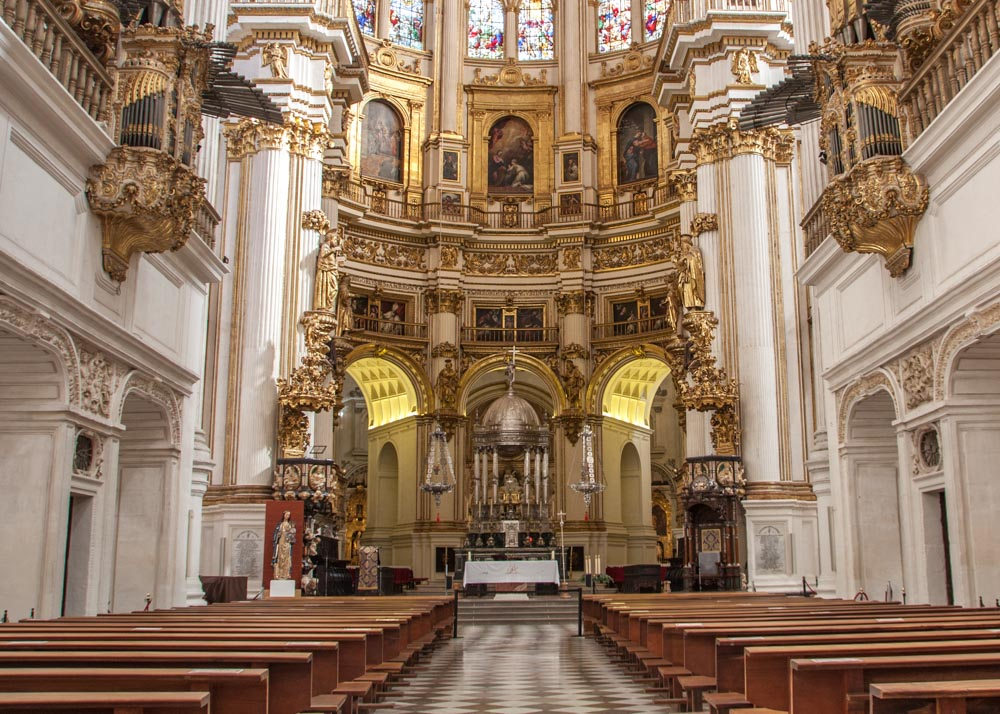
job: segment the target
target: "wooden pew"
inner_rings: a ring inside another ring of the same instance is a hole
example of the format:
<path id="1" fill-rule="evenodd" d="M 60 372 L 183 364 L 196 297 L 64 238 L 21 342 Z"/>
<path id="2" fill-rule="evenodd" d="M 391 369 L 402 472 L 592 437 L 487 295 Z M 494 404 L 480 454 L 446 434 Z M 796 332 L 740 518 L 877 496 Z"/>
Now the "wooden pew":
<path id="1" fill-rule="evenodd" d="M 268 670 L 263 668 L 129 668 L 65 667 L 19 668 L 0 668 L 0 692 L 22 692 L 89 691 L 98 692 L 121 691 L 137 692 L 142 691 L 207 691 L 211 696 L 211 709 L 214 714 L 268 714 Z"/>
<path id="2" fill-rule="evenodd" d="M 970 653 L 966 654 L 908 655 L 874 657 L 791 659 L 791 714 L 849 714 L 867 712 L 869 708 L 869 686 L 877 683 L 977 679 L 995 679 L 1000 665 L 1000 653 Z"/>
<path id="3" fill-rule="evenodd" d="M 13 714 L 49 712 L 86 712 L 92 714 L 208 714 L 210 695 L 206 692 L 0 692 L 0 710 L 6 714 Z"/>
<path id="4" fill-rule="evenodd" d="M 925 703 L 932 705 L 931 714 L 983 714 L 1000 711 L 1000 679 L 986 679 L 982 680 L 969 680 L 872 684 L 870 688 L 871 702 L 870 714 L 895 714 L 915 708 Z"/>

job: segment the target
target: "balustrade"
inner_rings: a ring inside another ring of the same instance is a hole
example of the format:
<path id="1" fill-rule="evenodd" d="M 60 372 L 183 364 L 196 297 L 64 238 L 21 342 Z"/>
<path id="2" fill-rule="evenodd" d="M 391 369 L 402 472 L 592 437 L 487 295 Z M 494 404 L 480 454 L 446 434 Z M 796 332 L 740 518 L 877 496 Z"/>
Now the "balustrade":
<path id="1" fill-rule="evenodd" d="M 48 70 L 95 121 L 102 122 L 107 120 L 113 84 L 111 76 L 69 24 L 48 0 L 0 0 L 0 14 L 5 22 Z"/>
<path id="2" fill-rule="evenodd" d="M 626 339 L 632 336 L 641 334 L 647 336 L 651 333 L 664 333 L 664 338 L 676 329 L 668 323 L 666 316 L 662 315 L 627 321 L 594 324 L 592 330 L 592 336 L 594 340 L 619 340 Z"/>
<path id="3" fill-rule="evenodd" d="M 427 328 L 426 324 L 399 321 L 378 317 L 370 317 L 355 315 L 354 320 L 354 328 L 369 333 L 374 333 L 384 337 L 400 337 L 422 339 L 427 339 Z"/>
<path id="4" fill-rule="evenodd" d="M 965 9 L 920 67 L 906 83 L 900 93 L 900 103 L 904 108 L 908 124 L 907 130 L 911 141 L 924 131 L 945 107 L 1000 48 L 1000 2 L 996 0 L 978 0 Z"/>
<path id="5" fill-rule="evenodd" d="M 558 341 L 558 327 L 508 328 L 486 328 L 472 327 L 463 329 L 463 340 L 467 342 L 509 344 L 513 342 L 520 343 L 544 343 L 549 342 L 554 343 Z"/>
<path id="6" fill-rule="evenodd" d="M 822 210 L 822 201 L 820 197 L 806 215 L 800 224 L 803 231 L 806 257 L 810 256 L 831 233 L 828 220 Z"/>

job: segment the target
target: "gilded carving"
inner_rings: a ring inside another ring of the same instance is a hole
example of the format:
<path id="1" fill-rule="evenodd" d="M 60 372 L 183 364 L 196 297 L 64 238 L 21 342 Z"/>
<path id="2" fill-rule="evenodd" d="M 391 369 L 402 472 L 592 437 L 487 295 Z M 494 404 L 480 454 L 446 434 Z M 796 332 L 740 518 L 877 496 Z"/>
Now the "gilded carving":
<path id="1" fill-rule="evenodd" d="M 280 44 L 276 42 L 269 42 L 262 47 L 261 54 L 261 62 L 262 66 L 270 68 L 272 78 L 288 79 L 288 52 L 289 46 Z"/>
<path id="2" fill-rule="evenodd" d="M 464 255 L 465 262 L 464 267 L 466 273 L 473 275 L 496 275 L 500 274 L 517 275 L 552 275 L 558 272 L 556 253 L 537 254 L 485 253 L 466 251 Z"/>
<path id="3" fill-rule="evenodd" d="M 688 410 L 707 411 L 711 410 L 720 411 L 728 407 L 734 408 L 738 400 L 738 386 L 735 380 L 729 379 L 724 368 L 716 367 L 716 359 L 712 352 L 712 342 L 718 321 L 711 312 L 693 310 L 686 314 L 683 324 L 689 335 L 690 361 L 687 372 L 687 381 L 680 383 L 680 396 Z M 724 420 L 729 417 L 719 417 Z"/>
<path id="4" fill-rule="evenodd" d="M 585 347 L 578 343 L 570 343 L 561 350 L 561 354 L 569 358 L 577 358 L 585 360 L 589 360 L 590 354 L 589 352 Z"/>
<path id="5" fill-rule="evenodd" d="M 301 458 L 305 455 L 311 440 L 308 417 L 301 410 L 281 405 L 277 438 L 279 449 L 283 458 Z M 286 488 L 294 492 L 297 488 L 299 483 L 283 483 Z M 289 477 L 294 478 L 297 472 L 290 471 L 285 475 L 286 481 Z"/>
<path id="6" fill-rule="evenodd" d="M 737 84 L 748 85 L 753 84 L 752 73 L 756 73 L 760 71 L 756 54 L 746 47 L 743 47 L 733 53 L 730 68 Z"/>
<path id="7" fill-rule="evenodd" d="M 439 288 L 430 290 L 425 293 L 425 303 L 428 314 L 451 313 L 457 315 L 461 314 L 465 296 L 463 291 L 459 289 L 451 289 Z"/>
<path id="8" fill-rule="evenodd" d="M 622 61 L 613 66 L 609 67 L 607 61 L 602 61 L 600 67 L 600 75 L 601 79 L 622 77 L 626 75 L 647 70 L 653 66 L 653 58 L 642 53 L 639 49 L 638 43 L 633 43 L 631 50 L 625 54 Z"/>
<path id="9" fill-rule="evenodd" d="M 426 270 L 426 257 L 425 250 L 420 247 L 403 246 L 364 238 L 354 235 L 348 234 L 345 243 L 345 253 L 351 259 L 371 264 L 413 270 Z"/>
<path id="10" fill-rule="evenodd" d="M 703 233 L 718 230 L 718 219 L 717 214 L 711 213 L 698 213 L 692 218 L 690 231 L 695 237 L 699 236 Z"/>
<path id="11" fill-rule="evenodd" d="M 682 234 L 676 249 L 676 253 L 673 258 L 676 268 L 677 286 L 684 308 L 690 310 L 701 310 L 705 304 L 705 275 L 702 255 L 700 249 L 693 245 L 690 235 Z"/>
<path id="12" fill-rule="evenodd" d="M 457 268 L 458 264 L 459 250 L 457 246 L 449 245 L 443 245 L 440 250 L 440 260 L 441 268 L 448 269 L 452 269 Z"/>
<path id="13" fill-rule="evenodd" d="M 719 124 L 704 128 L 695 129 L 689 146 L 699 165 L 712 163 L 729 159 L 736 155 L 755 154 L 761 155 L 766 159 L 781 164 L 790 163 L 794 144 L 794 138 L 791 132 L 770 127 L 758 130 L 740 131 L 734 122 L 727 124 Z"/>
<path id="14" fill-rule="evenodd" d="M 876 157 L 859 163 L 846 174 L 835 177 L 824 190 L 822 197 L 822 210 L 837 241 L 846 252 L 876 253 L 882 256 L 891 276 L 898 277 L 909 267 L 916 226 L 929 204 L 929 189 L 923 178 L 912 172 L 901 157 Z"/>
<path id="15" fill-rule="evenodd" d="M 350 170 L 344 168 L 324 165 L 322 172 L 322 194 L 324 198 L 339 198 L 348 194 L 350 183 Z"/>
<path id="16" fill-rule="evenodd" d="M 581 290 L 561 293 L 557 296 L 556 301 L 559 316 L 564 316 L 574 314 L 589 315 L 593 316 L 593 295 L 589 292 Z"/>
<path id="17" fill-rule="evenodd" d="M 902 384 L 907 409 L 913 409 L 933 399 L 933 384 L 934 376 L 932 347 L 928 345 L 911 353 L 900 361 Z"/>
<path id="18" fill-rule="evenodd" d="M 227 142 L 227 155 L 230 160 L 238 160 L 263 150 L 277 150 L 282 148 L 285 136 L 284 127 L 251 118 L 244 118 L 236 122 L 231 122 L 223 125 L 223 133 Z"/>
<path id="19" fill-rule="evenodd" d="M 443 357 L 450 358 L 457 358 L 459 353 L 458 349 L 452 342 L 443 342 L 434 347 L 431 352 L 431 356 L 437 358 Z"/>
<path id="20" fill-rule="evenodd" d="M 319 232 L 322 238 L 317 259 L 314 287 L 313 310 L 335 311 L 337 308 L 341 274 L 340 267 L 342 256 L 343 231 L 332 228 L 325 213 L 319 210 L 314 210 L 303 213 L 302 228 Z"/>
<path id="21" fill-rule="evenodd" d="M 205 181 L 179 161 L 166 153 L 123 146 L 113 148 L 106 162 L 91 168 L 86 185 L 86 192 L 91 210 L 102 219 L 103 268 L 114 280 L 121 282 L 125 280 L 132 255 L 137 252 L 153 253 L 180 249 L 187 242 L 198 210 L 205 199 Z"/>
<path id="22" fill-rule="evenodd" d="M 105 0 L 60 0 L 55 3 L 57 11 L 71 26 L 74 32 L 80 37 L 101 63 L 108 64 L 114 59 L 119 34 L 122 26 L 117 6 L 113 3 Z"/>
<path id="23" fill-rule="evenodd" d="M 523 71 L 515 58 L 507 58 L 504 66 L 497 74 L 483 76 L 482 68 L 476 68 L 472 84 L 486 86 L 505 86 L 509 87 L 524 86 L 528 87 L 545 85 L 547 81 L 547 69 L 542 69 L 539 76 L 535 78 Z"/>
<path id="24" fill-rule="evenodd" d="M 712 427 L 711 436 L 712 443 L 716 454 L 730 456 L 734 456 L 739 453 L 740 439 L 741 434 L 738 415 L 734 402 L 716 409 L 711 418 L 710 422 Z"/>
<path id="25" fill-rule="evenodd" d="M 577 270 L 581 268 L 582 250 L 578 247 L 569 247 L 562 250 L 562 265 L 564 270 Z"/>
<path id="26" fill-rule="evenodd" d="M 697 173 L 696 169 L 679 169 L 668 172 L 668 180 L 677 192 L 682 202 L 693 202 L 697 200 Z"/>
<path id="27" fill-rule="evenodd" d="M 454 411 L 459 387 L 459 373 L 454 369 L 452 358 L 446 358 L 444 367 L 439 371 L 435 385 L 435 395 L 437 399 L 438 405 L 441 410 Z"/>
<path id="28" fill-rule="evenodd" d="M 640 266 L 656 262 L 665 261 L 671 259 L 671 239 L 667 236 L 657 236 L 649 239 L 600 248 L 594 248 L 592 252 L 594 269 L 601 271 Z"/>
<path id="29" fill-rule="evenodd" d="M 415 60 L 408 64 L 404 59 L 400 57 L 394 49 L 391 41 L 387 39 L 383 39 L 381 45 L 376 48 L 374 55 L 372 59 L 374 65 L 381 69 L 399 72 L 412 75 L 420 75 L 419 63 Z"/>

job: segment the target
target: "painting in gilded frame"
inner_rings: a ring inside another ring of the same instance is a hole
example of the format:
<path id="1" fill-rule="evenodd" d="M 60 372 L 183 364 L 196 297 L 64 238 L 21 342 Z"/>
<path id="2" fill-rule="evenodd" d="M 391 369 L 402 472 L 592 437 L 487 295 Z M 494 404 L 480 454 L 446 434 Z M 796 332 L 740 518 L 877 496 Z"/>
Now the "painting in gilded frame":
<path id="1" fill-rule="evenodd" d="M 366 105 L 361 144 L 361 175 L 397 183 L 402 182 L 403 126 L 401 118 L 389 104 L 381 100 L 373 100 Z"/>

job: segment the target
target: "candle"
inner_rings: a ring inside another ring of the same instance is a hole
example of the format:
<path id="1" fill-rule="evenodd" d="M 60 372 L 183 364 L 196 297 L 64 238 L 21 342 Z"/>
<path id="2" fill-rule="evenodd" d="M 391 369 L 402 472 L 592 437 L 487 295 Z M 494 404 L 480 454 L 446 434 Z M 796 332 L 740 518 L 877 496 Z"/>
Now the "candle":
<path id="1" fill-rule="evenodd" d="M 601 570 L 601 558 L 599 554 L 595 556 L 595 574 L 600 575 L 602 571 Z"/>
<path id="2" fill-rule="evenodd" d="M 591 575 L 592 573 L 591 558 L 590 554 L 585 557 L 585 575 Z"/>

